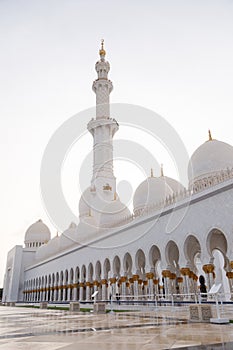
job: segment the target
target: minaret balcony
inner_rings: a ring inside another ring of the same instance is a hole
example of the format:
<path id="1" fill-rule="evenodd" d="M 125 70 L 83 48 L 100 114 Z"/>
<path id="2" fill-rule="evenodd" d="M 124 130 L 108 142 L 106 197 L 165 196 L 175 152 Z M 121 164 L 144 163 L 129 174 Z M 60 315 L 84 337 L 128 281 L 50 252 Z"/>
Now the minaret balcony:
<path id="1" fill-rule="evenodd" d="M 93 135 L 95 131 L 95 129 L 99 127 L 108 126 L 112 128 L 113 134 L 113 136 L 118 129 L 119 129 L 119 125 L 115 119 L 113 118 L 108 118 L 110 117 L 104 118 L 104 115 L 102 119 L 93 119 L 88 123 L 87 128 L 89 132 Z"/>

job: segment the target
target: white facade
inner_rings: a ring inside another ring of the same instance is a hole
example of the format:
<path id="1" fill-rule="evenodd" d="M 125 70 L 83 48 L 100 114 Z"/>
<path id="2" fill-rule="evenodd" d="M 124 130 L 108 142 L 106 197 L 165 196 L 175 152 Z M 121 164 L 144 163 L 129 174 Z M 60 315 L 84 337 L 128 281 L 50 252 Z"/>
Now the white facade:
<path id="1" fill-rule="evenodd" d="M 116 180 L 113 170 L 113 152 L 112 139 L 119 127 L 117 121 L 110 117 L 109 96 L 113 88 L 112 82 L 107 78 L 111 66 L 105 59 L 106 53 L 102 44 L 99 61 L 95 64 L 98 77 L 93 84 L 93 90 L 96 95 L 96 118 L 89 122 L 88 129 L 93 137 L 93 174 L 90 185 L 84 192 L 79 203 L 80 221 L 78 225 L 71 223 L 67 230 L 52 239 L 49 229 L 40 220 L 29 228 L 25 235 L 25 247 L 16 246 L 8 254 L 4 285 L 3 301 L 21 301 L 36 302 L 40 301 L 63 302 L 72 300 L 89 301 L 94 290 L 99 290 L 98 298 L 104 300 L 119 292 L 122 296 L 147 297 L 151 298 L 160 293 L 166 298 L 172 293 L 184 293 L 188 294 L 198 292 L 198 275 L 204 274 L 208 290 L 216 280 L 223 282 L 225 292 L 233 292 L 233 168 L 233 146 L 213 139 L 209 133 L 209 139 L 194 152 L 187 170 L 189 177 L 189 188 L 185 189 L 183 185 L 161 173 L 160 177 L 151 176 L 138 186 L 133 199 L 134 208 L 133 215 L 121 201 L 116 191 Z"/>

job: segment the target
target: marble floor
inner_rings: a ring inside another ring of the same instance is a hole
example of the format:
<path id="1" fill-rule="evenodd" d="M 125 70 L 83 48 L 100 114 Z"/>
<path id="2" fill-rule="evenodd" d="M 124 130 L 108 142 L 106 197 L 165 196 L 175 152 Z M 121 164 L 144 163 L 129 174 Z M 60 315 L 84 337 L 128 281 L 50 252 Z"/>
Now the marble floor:
<path id="1" fill-rule="evenodd" d="M 178 308 L 161 307 L 153 311 L 114 313 L 110 313 L 103 315 L 95 315 L 92 313 L 72 313 L 68 311 L 34 309 L 28 308 L 0 306 L 0 350 L 4 349 L 9 350 L 27 349 L 38 350 L 55 350 L 59 349 L 66 350 L 85 350 L 93 348 L 97 350 L 163 350 L 167 349 L 198 350 L 233 350 L 233 324 L 218 325 L 207 323 L 189 323 L 187 308 L 177 307 Z M 225 314 L 233 320 L 233 311 L 232 307 L 227 307 Z"/>

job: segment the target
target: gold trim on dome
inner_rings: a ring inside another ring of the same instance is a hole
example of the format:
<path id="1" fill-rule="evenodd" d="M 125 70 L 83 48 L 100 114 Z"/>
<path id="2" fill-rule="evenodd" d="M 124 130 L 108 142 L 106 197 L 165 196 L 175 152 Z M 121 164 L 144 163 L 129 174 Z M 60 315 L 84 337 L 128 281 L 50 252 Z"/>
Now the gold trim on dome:
<path id="1" fill-rule="evenodd" d="M 99 51 L 99 55 L 101 56 L 105 56 L 106 54 L 106 52 L 104 48 L 104 39 L 102 39 L 101 42 L 101 49 Z"/>
<path id="2" fill-rule="evenodd" d="M 164 177 L 163 164 L 161 164 L 160 171 L 161 173 L 161 177 Z"/>
<path id="3" fill-rule="evenodd" d="M 209 141 L 210 141 L 214 140 L 212 138 L 211 132 L 212 131 L 208 130 Z"/>
<path id="4" fill-rule="evenodd" d="M 107 183 L 107 184 L 103 186 L 103 190 L 105 190 L 112 191 L 112 187 Z"/>

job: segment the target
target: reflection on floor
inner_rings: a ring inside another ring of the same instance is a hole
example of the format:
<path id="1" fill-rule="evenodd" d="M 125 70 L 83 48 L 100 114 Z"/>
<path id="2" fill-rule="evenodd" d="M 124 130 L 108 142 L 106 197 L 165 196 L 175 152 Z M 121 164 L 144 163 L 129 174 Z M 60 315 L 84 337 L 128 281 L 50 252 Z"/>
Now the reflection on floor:
<path id="1" fill-rule="evenodd" d="M 102 315 L 95 315 L 92 313 L 70 313 L 69 311 L 47 310 L 0 306 L 0 349 L 9 349 L 16 350 L 20 349 L 47 350 L 54 350 L 58 349 L 67 350 L 85 350 L 93 348 L 96 350 L 162 350 L 166 349 L 199 350 L 233 350 L 233 324 L 221 325 L 206 323 L 189 323 L 188 318 L 187 309 L 179 307 L 171 309 L 170 307 L 161 307 L 153 311 L 143 312 L 133 312 L 117 313 Z M 228 314 L 233 316 L 233 309 L 228 306 Z"/>

